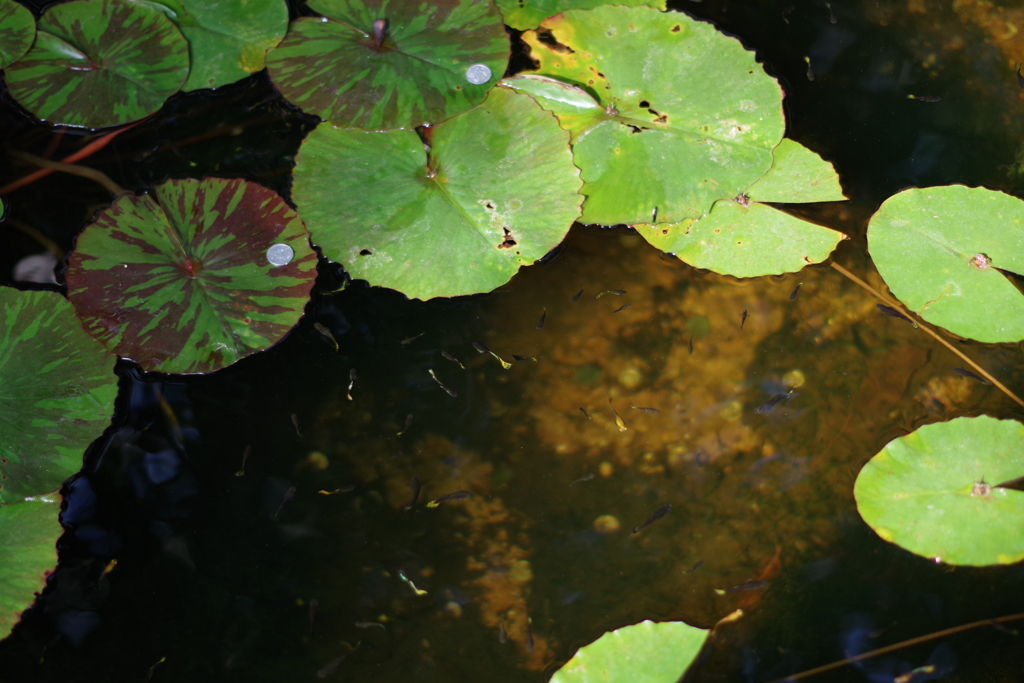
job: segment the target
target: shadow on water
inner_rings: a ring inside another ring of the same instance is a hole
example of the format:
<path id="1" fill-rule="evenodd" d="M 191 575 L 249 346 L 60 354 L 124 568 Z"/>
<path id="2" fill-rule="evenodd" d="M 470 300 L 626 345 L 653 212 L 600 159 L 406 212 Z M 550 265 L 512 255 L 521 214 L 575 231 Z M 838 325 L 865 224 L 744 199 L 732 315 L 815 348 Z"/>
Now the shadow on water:
<path id="1" fill-rule="evenodd" d="M 309 680 L 350 651 L 330 677 L 379 681 L 538 681 L 601 632 L 644 619 L 681 619 L 706 628 L 739 607 L 746 616 L 722 629 L 687 681 L 764 681 L 960 623 L 1023 611 L 1021 566 L 953 569 L 882 542 L 858 517 L 851 494 L 858 469 L 889 440 L 927 423 L 967 414 L 1020 417 L 1001 393 L 950 371 L 960 361 L 914 328 L 878 313 L 871 298 L 825 265 L 782 277 L 743 281 L 696 270 L 660 254 L 629 230 L 574 227 L 560 252 L 488 295 L 421 303 L 359 283 L 334 292 L 326 272 L 301 324 L 279 346 L 211 376 L 173 378 L 144 374 L 121 362 L 123 407 L 109 438 L 90 449 L 83 473 L 67 484 L 60 566 L 43 596 L 0 648 L 0 681 Z M 863 248 L 864 222 L 882 199 L 905 186 L 960 182 L 1014 189 L 1019 123 L 1008 124 L 1022 99 L 989 7 L 932 2 L 833 4 L 835 24 L 822 3 L 706 1 L 681 8 L 712 20 L 758 50 L 786 90 L 790 134 L 835 161 L 852 202 L 808 211 L 848 235 L 834 258 L 881 288 Z M 267 119 L 250 130 L 276 142 L 252 165 L 240 144 L 231 174 L 254 174 L 286 192 L 290 155 L 308 126 L 256 77 L 227 91 L 230 100 L 193 131 L 174 127 L 188 107 L 173 102 L 162 119 L 96 161 L 125 186 L 141 186 L 195 167 L 213 174 L 230 150 L 173 144 L 208 129 L 232 131 L 262 106 Z M 1019 635 L 985 628 L 822 675 L 821 681 L 887 681 L 929 661 L 956 662 L 950 681 L 1016 681 L 1024 667 Z M 1022 359 L 1018 348 L 966 342 L 967 351 L 1019 393 Z M 80 224 L 94 199 L 79 196 L 52 225 Z M 636 533 L 630 532 L 667 503 L 669 513 Z M 938 95 L 938 104 L 909 100 L 907 94 Z M 472 497 L 427 505 L 458 490 Z M 717 593 L 755 580 L 756 589 Z M 423 490 L 411 508 L 415 476 Z"/>

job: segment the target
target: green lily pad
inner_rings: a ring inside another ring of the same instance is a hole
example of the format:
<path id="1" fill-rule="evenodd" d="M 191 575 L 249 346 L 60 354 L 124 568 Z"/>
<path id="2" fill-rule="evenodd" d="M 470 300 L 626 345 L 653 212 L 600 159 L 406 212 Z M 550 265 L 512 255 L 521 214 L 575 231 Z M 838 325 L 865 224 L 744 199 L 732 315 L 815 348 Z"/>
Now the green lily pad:
<path id="1" fill-rule="evenodd" d="M 603 0 L 497 0 L 497 4 L 506 24 L 517 30 L 524 30 L 537 28 L 545 18 L 572 9 L 591 9 L 603 4 L 608 4 Z M 633 7 L 643 5 L 657 8 L 662 10 L 666 8 L 666 0 L 656 0 L 645 2 L 641 0 L 617 0 L 615 4 Z"/>
<path id="2" fill-rule="evenodd" d="M 301 317 L 315 278 L 316 256 L 303 223 L 275 192 L 246 181 L 211 178 L 204 180 L 172 180 L 156 187 L 151 195 L 120 195 L 79 236 L 66 273 L 69 296 L 87 332 L 107 346 L 110 351 L 133 359 L 147 370 L 174 373 L 210 372 L 278 342 Z"/>
<path id="3" fill-rule="evenodd" d="M 295 161 L 293 197 L 324 255 L 343 264 L 352 276 L 422 299 L 487 292 L 507 282 L 522 265 L 531 264 L 559 244 L 579 214 L 581 202 L 579 172 L 573 164 L 567 136 L 552 115 L 542 110 L 531 98 L 497 87 L 482 105 L 425 131 L 431 149 L 427 152 L 417 132 L 405 130 L 371 133 L 323 124 L 307 137 Z"/>
<path id="4" fill-rule="evenodd" d="M 1024 339 L 1024 297 L 1000 270 L 1024 275 L 1024 201 L 994 190 L 953 186 L 907 189 L 887 199 L 871 218 L 868 231 L 869 251 L 878 270 L 895 296 L 928 322 L 941 326 L 958 335 L 989 343 L 1012 342 Z"/>
<path id="5" fill-rule="evenodd" d="M 782 90 L 739 42 L 708 25 L 676 12 L 663 12 L 647 7 L 600 6 L 593 10 L 571 10 L 545 20 L 540 30 L 554 39 L 541 40 L 537 30 L 522 34 L 540 65 L 537 73 L 574 85 L 592 96 L 596 107 L 571 107 L 576 120 L 563 124 L 573 131 L 573 153 L 585 184 L 582 222 L 604 224 L 674 223 L 707 214 L 716 200 L 734 198 L 772 167 L 772 151 L 783 137 Z M 536 95 L 539 103 L 562 118 L 566 103 Z"/>
<path id="6" fill-rule="evenodd" d="M 14 0 L 0 0 L 0 69 L 5 68 L 19 59 L 28 51 L 34 41 L 36 29 L 33 15 L 28 9 Z"/>
<path id="7" fill-rule="evenodd" d="M 673 225 L 658 225 L 642 224 L 635 226 L 639 234 L 654 246 L 696 267 L 743 278 L 798 271 L 807 265 L 825 260 L 843 237 L 841 233 L 805 221 L 763 204 L 750 202 L 746 207 L 735 201 L 723 200 L 716 203 L 708 215 L 698 220 L 689 220 Z"/>
<path id="8" fill-rule="evenodd" d="M 160 0 L 152 5 L 163 10 L 178 27 L 188 42 L 191 67 L 188 78 L 183 87 L 184 91 L 221 87 L 263 70 L 267 52 L 280 43 L 288 29 L 288 9 L 284 0 L 220 0 L 216 2 L 193 2 L 189 0 Z"/>
<path id="9" fill-rule="evenodd" d="M 161 12 L 150 6 L 126 0 L 74 0 L 50 8 L 39 21 L 35 43 L 25 56 L 6 70 L 5 79 L 12 96 L 35 116 L 50 123 L 93 128 L 122 124 L 142 118 L 158 110 L 166 98 L 179 91 L 189 72 L 188 44 L 176 26 Z"/>
<path id="10" fill-rule="evenodd" d="M 57 490 L 67 478 L 81 469 L 83 453 L 89 443 L 101 435 L 111 419 L 118 381 L 113 372 L 114 359 L 82 330 L 69 302 L 58 293 L 43 291 L 20 291 L 6 287 L 0 289 L 0 400 L 4 408 L 0 416 L 0 503 L 12 502 L 27 496 Z"/>
<path id="11" fill-rule="evenodd" d="M 698 655 L 710 632 L 681 622 L 661 622 L 645 621 L 608 632 L 592 643 L 579 649 L 573 657 L 551 677 L 551 683 L 674 683 L 679 680 Z"/>
<path id="12" fill-rule="evenodd" d="M 918 555 L 950 564 L 978 566 L 1014 563 L 1024 559 L 1024 492 L 994 486 L 1024 476 L 1024 425 L 1015 421 L 979 416 L 928 425 L 889 443 L 863 467 L 855 483 L 854 492 L 858 510 L 866 523 L 882 538 Z"/>
<path id="13" fill-rule="evenodd" d="M 506 69 L 511 47 L 499 13 L 490 0 L 438 0 L 428 3 L 403 2 L 391 3 L 386 0 L 310 0 L 309 6 L 325 18 L 302 17 L 293 22 L 284 41 L 266 58 L 271 80 L 289 101 L 340 126 L 379 130 L 410 127 L 445 120 L 480 103 Z M 385 20 L 385 29 L 375 37 L 376 21 Z M 487 68 L 468 71 L 477 64 Z"/>
<path id="14" fill-rule="evenodd" d="M 59 496 L 38 496 L 30 500 L 0 506 L 0 574 L 0 639 L 4 638 L 16 624 L 22 612 L 33 603 L 36 595 L 44 588 L 46 579 L 57 563 L 56 543 L 62 532 L 59 517 Z"/>
<path id="15" fill-rule="evenodd" d="M 815 153 L 794 140 L 784 138 L 773 151 L 773 163 L 768 172 L 745 191 L 750 200 L 766 203 L 805 203 L 842 201 L 846 200 L 834 168 Z"/>

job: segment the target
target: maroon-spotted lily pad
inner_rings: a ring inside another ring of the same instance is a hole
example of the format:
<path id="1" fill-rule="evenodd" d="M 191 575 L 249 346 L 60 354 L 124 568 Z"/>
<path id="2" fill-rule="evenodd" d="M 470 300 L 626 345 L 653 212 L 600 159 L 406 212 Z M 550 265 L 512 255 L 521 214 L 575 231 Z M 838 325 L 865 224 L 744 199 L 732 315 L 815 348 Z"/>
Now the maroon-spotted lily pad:
<path id="1" fill-rule="evenodd" d="M 160 11 L 149 5 L 128 0 L 76 0 L 51 7 L 39 21 L 35 43 L 24 57 L 5 71 L 5 79 L 12 96 L 35 116 L 51 123 L 94 128 L 122 124 L 145 117 L 159 109 L 167 97 L 178 91 L 185 82 L 189 71 L 188 45 L 178 28 Z"/>
<path id="2" fill-rule="evenodd" d="M 511 47 L 501 17 L 491 0 L 435 0 L 431 2 L 389 2 L 385 0 L 310 0 L 308 6 L 325 17 L 303 17 L 293 21 L 283 42 L 267 56 L 267 68 L 273 82 L 289 101 L 340 126 L 379 130 L 410 127 L 443 121 L 481 102 L 506 69 Z"/>
<path id="3" fill-rule="evenodd" d="M 56 491 L 66 479 L 81 469 L 83 453 L 90 442 L 99 437 L 110 421 L 118 381 L 113 372 L 114 359 L 82 330 L 70 303 L 58 293 L 45 291 L 20 291 L 3 286 L 0 290 L 0 406 L 0 504 L 16 501 L 25 497 Z"/>
<path id="4" fill-rule="evenodd" d="M 178 373 L 210 372 L 272 345 L 283 337 L 301 316 L 315 278 L 316 255 L 308 243 L 308 234 L 301 220 L 275 192 L 246 181 L 211 178 L 204 180 L 173 180 L 156 187 L 151 195 L 120 195 L 79 237 L 66 274 L 69 296 L 87 331 L 114 352 L 133 359 L 147 370 Z"/>
<path id="5" fill-rule="evenodd" d="M 22 57 L 32 45 L 36 31 L 34 17 L 28 9 L 14 0 L 0 0 L 0 69 L 5 68 Z"/>
<path id="6" fill-rule="evenodd" d="M 44 588 L 47 577 L 57 563 L 56 543 L 62 532 L 59 516 L 59 495 L 39 496 L 12 504 L 0 505 L 0 583 L 0 639 L 4 638 L 17 622 L 22 612 L 33 603 L 35 596 Z"/>

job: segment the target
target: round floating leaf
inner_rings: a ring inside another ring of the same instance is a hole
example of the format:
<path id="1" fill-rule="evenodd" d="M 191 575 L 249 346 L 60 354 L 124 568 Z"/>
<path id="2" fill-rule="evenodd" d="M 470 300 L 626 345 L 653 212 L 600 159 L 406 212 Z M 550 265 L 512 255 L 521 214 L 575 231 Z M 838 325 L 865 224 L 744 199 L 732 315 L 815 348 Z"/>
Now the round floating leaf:
<path id="1" fill-rule="evenodd" d="M 545 18 L 572 9 L 591 9 L 603 4 L 608 4 L 603 0 L 497 0 L 497 4 L 507 25 L 518 30 L 524 30 L 537 28 Z M 666 8 L 666 0 L 653 0 L 645 2 L 641 0 L 617 0 L 614 4 L 633 7 L 643 5 L 657 8 L 662 10 Z"/>
<path id="2" fill-rule="evenodd" d="M 81 469 L 84 450 L 110 423 L 118 380 L 113 373 L 114 359 L 83 331 L 68 301 L 58 293 L 43 291 L 22 291 L 0 287 L 0 403 L 4 406 L 0 414 L 0 504 L 18 500 L 26 496 L 59 489 L 64 480 Z"/>
<path id="3" fill-rule="evenodd" d="M 924 426 L 910 434 L 892 441 L 868 462 L 858 475 L 854 490 L 858 510 L 864 520 L 879 536 L 916 554 L 950 564 L 975 566 L 1016 563 L 1024 558 L 1024 492 L 994 486 L 1024 476 L 1024 426 L 1018 422 L 980 416 Z"/>
<path id="4" fill-rule="evenodd" d="M 773 151 L 773 163 L 768 172 L 744 192 L 750 200 L 769 203 L 804 203 L 842 201 L 846 199 L 839 182 L 839 178 L 831 164 L 820 158 L 817 154 L 795 141 L 785 137 Z"/>
<path id="5" fill-rule="evenodd" d="M 874 263 L 894 295 L 925 320 L 959 335 L 990 343 L 1024 340 L 1024 297 L 1000 270 L 1024 275 L 1024 201 L 994 190 L 954 185 L 905 190 L 886 200 L 871 218 L 868 231 L 869 249 Z"/>
<path id="6" fill-rule="evenodd" d="M 5 68 L 19 59 L 29 50 L 35 37 L 36 30 L 34 17 L 28 9 L 14 0 L 0 0 L 0 69 Z"/>
<path id="7" fill-rule="evenodd" d="M 506 69 L 511 47 L 499 13 L 490 0 L 438 0 L 428 3 L 401 2 L 392 4 L 385 0 L 310 0 L 309 6 L 328 18 L 303 17 L 293 22 L 284 41 L 267 56 L 268 74 L 283 95 L 293 104 L 342 126 L 378 130 L 409 127 L 445 120 L 481 102 Z"/>
<path id="8" fill-rule="evenodd" d="M 34 602 L 35 595 L 43 590 L 47 577 L 57 563 L 56 543 L 62 531 L 59 519 L 60 508 L 57 497 L 39 496 L 30 501 L 23 501 L 7 505 L 0 505 L 0 599 L 0 639 L 4 638 L 16 624 L 22 612 Z"/>
<path id="9" fill-rule="evenodd" d="M 160 108 L 166 98 L 181 88 L 189 72 L 188 45 L 178 28 L 161 12 L 150 6 L 126 0 L 75 0 L 49 8 L 39 21 L 36 42 L 24 57 L 6 70 L 5 79 L 12 96 L 37 117 L 52 123 L 95 128 L 126 123 L 144 117 Z"/>
<path id="10" fill-rule="evenodd" d="M 663 251 L 674 254 L 690 265 L 737 277 L 752 277 L 798 271 L 808 264 L 820 262 L 827 258 L 842 237 L 841 233 L 810 223 L 763 204 L 752 202 L 746 207 L 734 201 L 724 200 L 716 203 L 708 215 L 698 220 L 690 220 L 672 225 L 637 225 L 636 229 L 649 243 Z"/>
<path id="11" fill-rule="evenodd" d="M 708 630 L 690 626 L 682 622 L 644 622 L 608 632 L 592 643 L 579 649 L 573 657 L 551 677 L 551 683 L 674 683 L 679 680 L 698 655 L 709 634 Z"/>
<path id="12" fill-rule="evenodd" d="M 274 344 L 286 334 L 301 316 L 315 277 L 316 256 L 308 244 L 308 235 L 300 219 L 275 192 L 246 181 L 210 178 L 205 180 L 172 180 L 154 188 L 153 195 L 120 195 L 78 238 L 66 275 L 70 298 L 87 331 L 118 355 L 131 357 L 147 370 L 180 373 L 212 371 Z"/>
<path id="13" fill-rule="evenodd" d="M 304 142 L 297 157 L 293 194 L 316 243 L 355 277 L 423 299 L 489 291 L 507 282 L 521 266 L 536 261 L 560 242 L 579 213 L 581 202 L 579 172 L 573 164 L 567 133 L 529 97 L 497 87 L 482 105 L 427 130 L 430 144 L 429 154 L 415 131 L 366 132 L 321 124 Z"/>
<path id="14" fill-rule="evenodd" d="M 221 0 L 212 3 L 177 0 L 161 0 L 158 4 L 178 27 L 188 42 L 191 67 L 183 90 L 188 91 L 205 88 L 216 88 L 236 81 L 264 68 L 267 51 L 278 45 L 288 29 L 288 10 L 284 0 Z"/>
<path id="15" fill-rule="evenodd" d="M 587 111 L 588 123 L 575 122 L 573 157 L 581 170 L 586 198 L 582 221 L 607 225 L 651 221 L 673 223 L 707 214 L 716 200 L 733 198 L 772 167 L 772 151 L 783 137 L 782 90 L 738 41 L 684 15 L 645 7 L 601 6 L 590 11 L 572 10 L 545 20 L 541 28 L 555 39 L 541 41 L 536 30 L 522 35 L 540 64 L 539 73 L 582 87 L 595 97 L 596 111 Z M 550 106 L 543 97 L 537 97 L 542 106 Z"/>

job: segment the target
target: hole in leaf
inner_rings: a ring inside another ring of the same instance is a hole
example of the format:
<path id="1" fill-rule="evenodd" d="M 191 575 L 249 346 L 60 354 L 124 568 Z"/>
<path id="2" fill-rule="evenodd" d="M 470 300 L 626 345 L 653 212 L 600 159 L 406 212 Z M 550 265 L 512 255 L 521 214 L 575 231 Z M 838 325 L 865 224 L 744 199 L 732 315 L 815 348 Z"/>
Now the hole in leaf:
<path id="1" fill-rule="evenodd" d="M 647 108 L 651 106 L 649 102 L 645 100 L 641 100 L 643 101 L 640 101 L 639 106 L 642 108 Z"/>
<path id="2" fill-rule="evenodd" d="M 509 249 L 517 245 L 517 242 L 513 239 L 511 231 L 507 228 L 503 228 L 505 240 L 502 243 L 498 245 L 497 249 Z"/>
<path id="3" fill-rule="evenodd" d="M 553 51 L 558 53 L 569 54 L 573 54 L 574 50 L 558 41 L 550 30 L 544 29 L 537 29 L 536 34 L 538 41 Z"/>
<path id="4" fill-rule="evenodd" d="M 359 252 L 359 255 L 363 256 L 367 256 L 372 255 L 371 251 L 367 249 L 364 249 Z"/>

